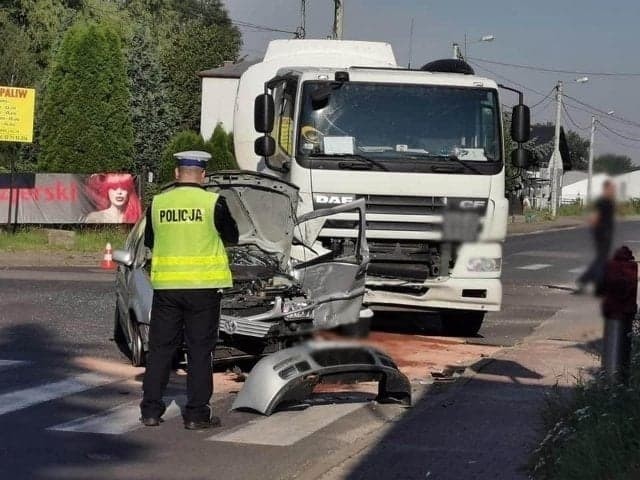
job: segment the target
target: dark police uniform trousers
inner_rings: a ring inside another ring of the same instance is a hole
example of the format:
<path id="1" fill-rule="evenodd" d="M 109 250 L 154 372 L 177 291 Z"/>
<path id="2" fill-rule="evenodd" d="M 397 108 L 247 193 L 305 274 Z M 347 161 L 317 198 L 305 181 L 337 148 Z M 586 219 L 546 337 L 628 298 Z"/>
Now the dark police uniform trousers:
<path id="1" fill-rule="evenodd" d="M 190 421 L 201 421 L 210 419 L 209 401 L 213 393 L 212 368 L 211 358 L 217 341 L 220 313 L 221 294 L 219 290 L 207 289 L 154 290 L 149 345 L 150 362 L 145 373 L 143 384 L 144 396 L 141 406 L 144 417 L 160 417 L 164 412 L 166 407 L 161 398 L 168 382 L 175 353 L 182 345 L 183 336 L 187 346 L 188 364 L 187 390 L 189 400 L 184 411 L 184 419 Z"/>

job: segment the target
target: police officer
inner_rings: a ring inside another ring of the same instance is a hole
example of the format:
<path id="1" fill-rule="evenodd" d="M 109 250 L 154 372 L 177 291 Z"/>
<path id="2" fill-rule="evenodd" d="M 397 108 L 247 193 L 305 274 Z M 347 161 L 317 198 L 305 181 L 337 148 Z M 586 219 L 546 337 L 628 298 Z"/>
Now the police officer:
<path id="1" fill-rule="evenodd" d="M 147 426 L 158 426 L 166 407 L 162 398 L 169 379 L 174 354 L 181 345 L 183 336 L 187 346 L 188 369 L 187 378 L 187 403 L 183 415 L 185 428 L 196 431 L 220 425 L 220 419 L 212 415 L 209 403 L 213 390 L 211 358 L 217 340 L 220 312 L 221 289 L 232 286 L 232 278 L 224 245 L 238 242 L 238 227 L 230 213 L 224 198 L 203 188 L 206 163 L 211 157 L 207 152 L 189 151 L 175 154 L 177 165 L 175 173 L 177 183 L 175 188 L 155 196 L 146 214 L 145 245 L 152 250 L 151 282 L 154 289 L 149 336 L 149 351 L 143 385 L 143 399 L 141 403 L 141 422 Z"/>

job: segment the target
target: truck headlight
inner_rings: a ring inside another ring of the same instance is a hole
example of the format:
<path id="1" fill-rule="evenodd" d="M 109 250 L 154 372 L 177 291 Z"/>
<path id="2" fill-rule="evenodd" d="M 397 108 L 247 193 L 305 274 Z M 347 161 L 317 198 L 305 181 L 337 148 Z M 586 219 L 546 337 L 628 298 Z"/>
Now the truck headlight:
<path id="1" fill-rule="evenodd" d="M 468 261 L 467 266 L 467 270 L 471 272 L 496 272 L 501 270 L 501 258 L 477 257 L 479 258 L 472 258 Z"/>
<path id="2" fill-rule="evenodd" d="M 313 305 L 311 302 L 300 300 L 291 300 L 284 303 L 282 307 L 282 311 L 285 315 L 285 320 L 291 320 L 309 318 L 313 317 Z"/>

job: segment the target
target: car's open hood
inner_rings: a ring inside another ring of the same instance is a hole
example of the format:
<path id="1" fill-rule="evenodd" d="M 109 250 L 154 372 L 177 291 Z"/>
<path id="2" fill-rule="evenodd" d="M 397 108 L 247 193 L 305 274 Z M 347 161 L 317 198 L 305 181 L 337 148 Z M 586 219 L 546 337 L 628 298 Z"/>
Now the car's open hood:
<path id="1" fill-rule="evenodd" d="M 229 208 L 238 225 L 240 245 L 254 245 L 277 258 L 282 270 L 286 270 L 289 259 L 294 230 L 298 198 L 298 187 L 270 175 L 244 171 L 224 171 L 208 175 L 204 185 L 206 189 L 220 194 L 225 197 Z"/>

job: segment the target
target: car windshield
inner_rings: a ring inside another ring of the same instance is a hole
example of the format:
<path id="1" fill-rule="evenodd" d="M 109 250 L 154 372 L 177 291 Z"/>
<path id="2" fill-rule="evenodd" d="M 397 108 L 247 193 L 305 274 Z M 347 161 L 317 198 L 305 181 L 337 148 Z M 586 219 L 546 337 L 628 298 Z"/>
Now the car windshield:
<path id="1" fill-rule="evenodd" d="M 303 89 L 303 99 L 298 136 L 298 154 L 302 156 L 339 157 L 359 155 L 382 160 L 400 159 L 448 161 L 452 158 L 469 162 L 500 162 L 499 113 L 496 92 L 491 89 L 425 85 L 379 84 L 352 82 L 314 82 L 305 82 Z"/>

